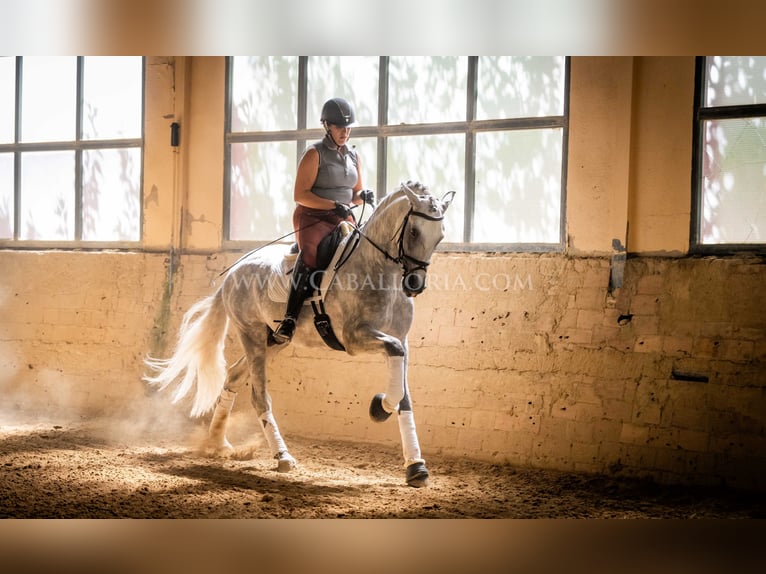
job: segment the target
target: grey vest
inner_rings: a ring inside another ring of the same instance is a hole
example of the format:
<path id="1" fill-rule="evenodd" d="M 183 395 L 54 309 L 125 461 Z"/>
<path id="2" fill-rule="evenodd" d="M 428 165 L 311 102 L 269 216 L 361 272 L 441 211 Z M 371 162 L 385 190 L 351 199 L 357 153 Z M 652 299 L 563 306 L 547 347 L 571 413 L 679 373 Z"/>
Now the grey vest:
<path id="1" fill-rule="evenodd" d="M 311 145 L 319 153 L 319 166 L 317 176 L 311 191 L 321 197 L 346 204 L 350 203 L 353 197 L 353 188 L 356 184 L 358 179 L 357 168 L 358 159 L 355 151 L 345 146 L 338 148 L 327 134 L 324 139 Z"/>

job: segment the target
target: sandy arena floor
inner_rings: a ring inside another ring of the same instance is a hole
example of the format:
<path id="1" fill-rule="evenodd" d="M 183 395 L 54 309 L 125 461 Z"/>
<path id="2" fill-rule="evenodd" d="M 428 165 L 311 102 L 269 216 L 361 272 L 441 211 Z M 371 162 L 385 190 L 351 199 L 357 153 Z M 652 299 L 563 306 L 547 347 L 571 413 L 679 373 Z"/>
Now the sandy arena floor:
<path id="1" fill-rule="evenodd" d="M 119 439 L 98 424 L 37 423 L 0 426 L 0 518 L 501 518 L 750 518 L 766 516 L 766 498 L 761 494 L 713 488 L 668 487 L 640 481 L 512 467 L 429 455 L 430 486 L 418 490 L 405 485 L 399 449 L 286 436 L 299 466 L 293 473 L 279 474 L 262 443 L 240 447 L 231 459 L 209 459 L 195 449 L 192 442 L 199 439 L 150 441 L 136 437 Z"/>

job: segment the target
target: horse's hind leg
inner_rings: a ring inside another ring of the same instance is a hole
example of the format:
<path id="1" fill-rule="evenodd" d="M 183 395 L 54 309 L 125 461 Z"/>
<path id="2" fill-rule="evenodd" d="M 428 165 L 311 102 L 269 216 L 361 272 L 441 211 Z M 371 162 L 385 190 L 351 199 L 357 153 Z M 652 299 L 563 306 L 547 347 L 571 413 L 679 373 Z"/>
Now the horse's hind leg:
<path id="1" fill-rule="evenodd" d="M 246 358 L 243 354 L 227 371 L 227 377 L 222 391 L 218 398 L 209 427 L 208 436 L 204 446 L 205 452 L 220 456 L 232 455 L 234 449 L 226 436 L 226 431 L 230 414 L 238 391 L 247 374 L 247 365 Z"/>
<path id="2" fill-rule="evenodd" d="M 251 399 L 272 455 L 278 462 L 277 471 L 282 472 L 287 472 L 293 469 L 297 464 L 295 460 L 289 453 L 273 415 L 271 398 L 266 388 L 266 377 L 265 364 L 266 360 L 267 332 L 264 326 L 262 336 L 256 341 L 246 333 L 241 333 L 241 340 L 247 356 L 250 368 L 252 388 Z"/>

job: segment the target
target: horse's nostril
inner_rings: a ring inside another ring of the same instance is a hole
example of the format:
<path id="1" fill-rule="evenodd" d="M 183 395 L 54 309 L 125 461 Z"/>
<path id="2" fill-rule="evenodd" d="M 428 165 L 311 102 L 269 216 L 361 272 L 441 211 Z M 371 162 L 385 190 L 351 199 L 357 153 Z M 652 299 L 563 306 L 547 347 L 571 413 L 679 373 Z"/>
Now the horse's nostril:
<path id="1" fill-rule="evenodd" d="M 407 273 L 402 279 L 402 287 L 406 294 L 410 295 L 413 294 L 417 294 L 421 292 L 425 289 L 425 278 L 419 274 L 415 273 Z"/>

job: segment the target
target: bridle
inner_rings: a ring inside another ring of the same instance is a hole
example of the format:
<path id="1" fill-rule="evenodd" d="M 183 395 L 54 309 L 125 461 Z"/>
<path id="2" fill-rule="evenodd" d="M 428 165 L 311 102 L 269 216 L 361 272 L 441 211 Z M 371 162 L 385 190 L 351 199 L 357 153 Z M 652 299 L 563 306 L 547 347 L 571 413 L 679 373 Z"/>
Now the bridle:
<path id="1" fill-rule="evenodd" d="M 426 272 L 431 260 L 425 261 L 416 258 L 406 253 L 404 247 L 404 238 L 410 217 L 419 217 L 431 221 L 441 221 L 445 218 L 443 214 L 436 216 L 431 215 L 418 211 L 411 205 L 409 210 L 402 222 L 397 243 L 397 257 L 393 256 L 385 249 L 379 245 L 362 232 L 358 227 L 357 232 L 364 238 L 388 260 L 400 266 L 401 266 L 403 275 L 402 280 L 403 285 L 407 285 L 408 278 L 418 271 L 422 271 Z M 408 262 L 415 265 L 409 269 L 406 267 Z"/>
<path id="2" fill-rule="evenodd" d="M 430 221 L 440 221 L 444 220 L 444 214 L 434 216 L 415 210 L 411 204 L 409 210 L 402 222 L 397 243 L 397 256 L 393 257 L 388 251 L 379 245 L 362 232 L 362 228 L 354 217 L 354 233 L 364 238 L 388 260 L 401 266 L 403 274 L 402 281 L 403 285 L 407 285 L 407 279 L 419 270 L 426 272 L 431 260 L 423 261 L 409 255 L 404 250 L 404 237 L 410 216 L 420 217 Z M 239 263 L 251 255 L 266 247 L 293 235 L 302 229 L 308 228 L 321 222 L 320 219 L 297 230 L 292 231 L 265 244 L 258 247 L 243 255 L 232 264 L 223 269 L 211 283 L 213 285 L 222 276 Z M 336 266 L 336 271 L 345 263 L 358 245 L 357 240 Z M 407 261 L 416 264 L 412 269 L 407 270 Z M 454 190 L 447 193 L 454 195 Z M 361 222 L 363 214 L 358 218 Z M 363 211 L 366 204 L 362 203 Z"/>

